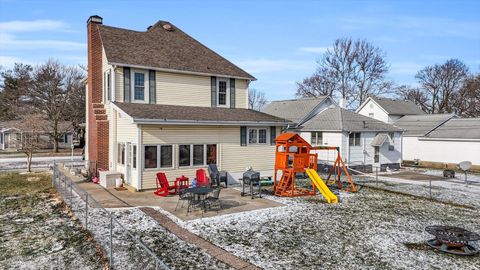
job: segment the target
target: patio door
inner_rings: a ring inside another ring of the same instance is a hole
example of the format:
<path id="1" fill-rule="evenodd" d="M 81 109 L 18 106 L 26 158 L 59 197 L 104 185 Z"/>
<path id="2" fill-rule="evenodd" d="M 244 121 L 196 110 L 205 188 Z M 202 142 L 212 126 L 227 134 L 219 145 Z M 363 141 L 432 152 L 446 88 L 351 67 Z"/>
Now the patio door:
<path id="1" fill-rule="evenodd" d="M 379 163 L 379 146 L 374 146 L 374 163 Z"/>
<path id="2" fill-rule="evenodd" d="M 126 184 L 131 185 L 131 174 L 132 168 L 131 149 L 131 143 L 129 142 L 126 143 L 125 154 L 125 169 L 126 167 L 125 180 Z"/>

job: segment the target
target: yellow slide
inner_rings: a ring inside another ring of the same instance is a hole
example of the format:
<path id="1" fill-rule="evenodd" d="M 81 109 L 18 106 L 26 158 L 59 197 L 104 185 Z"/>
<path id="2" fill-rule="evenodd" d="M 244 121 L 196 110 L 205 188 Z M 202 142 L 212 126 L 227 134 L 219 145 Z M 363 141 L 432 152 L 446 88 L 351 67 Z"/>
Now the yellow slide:
<path id="1" fill-rule="evenodd" d="M 306 169 L 306 171 L 313 184 L 314 184 L 323 196 L 324 196 L 328 203 L 338 203 L 338 199 L 336 195 L 332 193 L 330 189 L 328 188 L 320 177 L 315 170 L 311 169 Z"/>

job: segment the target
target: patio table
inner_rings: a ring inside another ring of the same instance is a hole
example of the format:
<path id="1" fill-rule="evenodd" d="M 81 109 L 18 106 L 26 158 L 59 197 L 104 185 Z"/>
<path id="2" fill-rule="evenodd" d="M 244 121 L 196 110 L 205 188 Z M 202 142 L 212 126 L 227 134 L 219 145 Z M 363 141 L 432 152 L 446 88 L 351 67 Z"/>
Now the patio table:
<path id="1" fill-rule="evenodd" d="M 209 187 L 202 186 L 200 187 L 194 187 L 185 189 L 185 192 L 188 193 L 192 194 L 193 196 L 197 198 L 196 201 L 197 202 L 191 201 L 190 200 L 189 204 L 196 203 L 201 204 L 202 207 L 205 212 L 206 205 L 205 200 L 207 195 L 213 191 L 213 188 Z M 189 211 L 190 207 L 190 204 L 189 206 L 187 211 Z"/>

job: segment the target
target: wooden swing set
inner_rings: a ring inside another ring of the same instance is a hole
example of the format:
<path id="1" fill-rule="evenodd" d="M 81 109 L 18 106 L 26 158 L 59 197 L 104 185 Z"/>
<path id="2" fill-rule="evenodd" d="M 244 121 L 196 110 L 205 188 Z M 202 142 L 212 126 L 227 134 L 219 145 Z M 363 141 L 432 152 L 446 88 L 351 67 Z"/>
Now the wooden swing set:
<path id="1" fill-rule="evenodd" d="M 290 197 L 316 195 L 316 187 L 312 181 L 312 189 L 304 188 L 299 188 L 295 186 L 295 177 L 297 173 L 305 173 L 306 169 L 310 169 L 317 170 L 318 154 L 310 152 L 313 150 L 337 150 L 337 157 L 327 179 L 327 183 L 332 175 L 335 174 L 338 189 L 342 189 L 341 176 L 342 169 L 347 177 L 350 187 L 344 190 L 351 192 L 356 192 L 356 188 L 346 167 L 340 155 L 339 147 L 329 147 L 323 146 L 313 147 L 299 135 L 295 133 L 288 132 L 280 135 L 275 139 L 276 145 L 276 153 L 274 173 L 274 194 L 278 196 Z M 278 181 L 278 170 L 282 171 L 282 176 Z"/>

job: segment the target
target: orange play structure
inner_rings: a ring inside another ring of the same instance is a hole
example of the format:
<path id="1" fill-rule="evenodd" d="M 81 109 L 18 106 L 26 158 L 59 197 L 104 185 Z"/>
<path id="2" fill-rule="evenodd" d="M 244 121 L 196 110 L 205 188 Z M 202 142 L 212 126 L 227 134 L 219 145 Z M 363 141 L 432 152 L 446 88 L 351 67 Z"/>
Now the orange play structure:
<path id="1" fill-rule="evenodd" d="M 318 179 L 322 179 L 316 174 L 318 155 L 310 152 L 313 150 L 337 150 L 337 157 L 328 177 L 327 182 L 334 173 L 337 177 L 337 184 L 339 189 L 342 189 L 341 178 L 340 179 L 342 170 L 347 178 L 350 186 L 347 191 L 355 192 L 356 188 L 340 155 L 339 147 L 329 147 L 323 146 L 313 147 L 298 134 L 288 132 L 280 135 L 275 139 L 276 147 L 276 153 L 274 173 L 274 194 L 278 196 L 284 196 L 289 197 L 300 196 L 315 195 L 317 188 L 322 191 L 318 184 L 324 185 L 324 183 L 318 183 Z M 316 176 L 316 180 L 311 177 L 312 182 L 312 188 L 299 188 L 295 186 L 295 175 L 298 173 L 304 173 L 306 172 L 310 175 L 313 171 Z M 282 173 L 281 178 L 277 182 L 279 169 Z"/>

